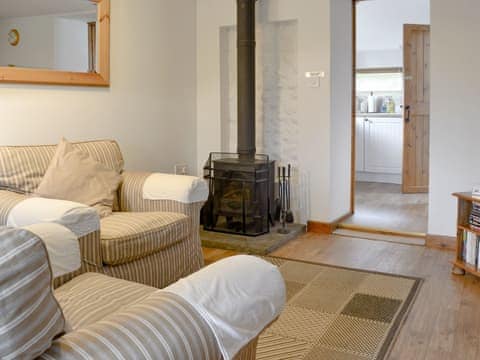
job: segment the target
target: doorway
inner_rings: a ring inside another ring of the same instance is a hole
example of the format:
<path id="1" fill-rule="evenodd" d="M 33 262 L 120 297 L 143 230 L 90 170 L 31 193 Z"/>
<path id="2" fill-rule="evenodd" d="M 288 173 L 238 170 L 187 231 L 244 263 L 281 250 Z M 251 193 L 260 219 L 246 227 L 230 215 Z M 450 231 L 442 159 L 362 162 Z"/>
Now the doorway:
<path id="1" fill-rule="evenodd" d="M 429 148 L 429 101 L 430 95 L 429 66 L 430 61 L 429 0 L 380 0 L 358 1 L 354 0 L 354 87 L 352 116 L 353 120 L 352 149 L 352 215 L 339 225 L 342 228 L 416 236 L 424 236 L 427 231 L 428 214 Z"/>

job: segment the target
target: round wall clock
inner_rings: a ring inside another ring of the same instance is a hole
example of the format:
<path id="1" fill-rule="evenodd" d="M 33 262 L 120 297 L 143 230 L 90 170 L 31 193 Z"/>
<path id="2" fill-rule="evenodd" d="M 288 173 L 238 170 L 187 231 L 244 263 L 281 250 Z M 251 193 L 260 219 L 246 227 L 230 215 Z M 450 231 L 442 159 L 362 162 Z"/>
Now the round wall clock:
<path id="1" fill-rule="evenodd" d="M 8 41 L 11 46 L 17 46 L 20 40 L 20 36 L 18 30 L 16 29 L 11 29 L 8 34 Z"/>

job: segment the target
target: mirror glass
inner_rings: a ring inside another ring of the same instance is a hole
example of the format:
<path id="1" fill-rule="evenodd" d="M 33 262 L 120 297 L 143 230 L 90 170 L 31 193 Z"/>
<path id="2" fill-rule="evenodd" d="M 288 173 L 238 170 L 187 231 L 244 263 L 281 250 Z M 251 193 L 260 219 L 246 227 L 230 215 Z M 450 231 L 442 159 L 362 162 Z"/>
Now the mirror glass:
<path id="1" fill-rule="evenodd" d="M 61 71 L 86 72 L 95 72 L 97 59 L 97 4 L 89 0 L 0 0 L 0 66 L 5 67 L 44 69 Z"/>

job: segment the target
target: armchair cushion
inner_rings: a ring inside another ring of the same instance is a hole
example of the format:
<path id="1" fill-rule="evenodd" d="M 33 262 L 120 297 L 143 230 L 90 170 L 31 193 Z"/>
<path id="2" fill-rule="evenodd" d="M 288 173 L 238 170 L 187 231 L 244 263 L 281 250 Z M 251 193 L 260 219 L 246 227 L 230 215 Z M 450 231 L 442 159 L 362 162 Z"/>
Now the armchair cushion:
<path id="1" fill-rule="evenodd" d="M 14 359 L 29 359 L 40 355 L 49 348 L 54 337 L 62 332 L 64 327 L 64 318 L 60 307 L 53 295 L 52 286 L 52 276 L 45 247 L 41 239 L 27 230 L 19 229 L 1 228 L 0 234 L 0 358 L 5 360 Z"/>
<path id="2" fill-rule="evenodd" d="M 115 265 L 121 264 L 135 260 L 165 249 L 185 239 L 190 233 L 190 222 L 188 217 L 180 213 L 158 212 L 146 212 L 142 213 L 128 212 L 114 212 L 112 215 L 101 219 L 101 244 L 104 264 Z"/>

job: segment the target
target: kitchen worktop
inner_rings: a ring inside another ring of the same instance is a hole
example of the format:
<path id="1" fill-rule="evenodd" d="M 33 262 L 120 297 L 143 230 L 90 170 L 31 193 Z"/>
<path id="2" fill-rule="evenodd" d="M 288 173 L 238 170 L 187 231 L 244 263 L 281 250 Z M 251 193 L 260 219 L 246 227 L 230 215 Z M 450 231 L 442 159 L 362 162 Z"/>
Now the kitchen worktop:
<path id="1" fill-rule="evenodd" d="M 356 116 L 359 117 L 376 117 L 380 118 L 384 117 L 395 118 L 399 118 L 403 117 L 403 114 L 399 113 L 356 113 Z"/>

